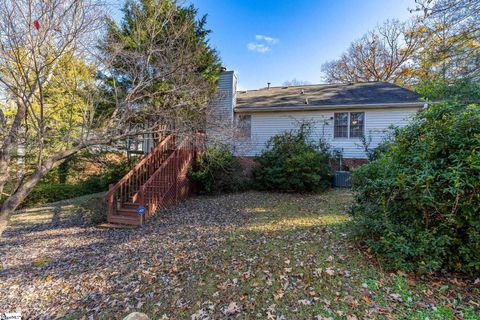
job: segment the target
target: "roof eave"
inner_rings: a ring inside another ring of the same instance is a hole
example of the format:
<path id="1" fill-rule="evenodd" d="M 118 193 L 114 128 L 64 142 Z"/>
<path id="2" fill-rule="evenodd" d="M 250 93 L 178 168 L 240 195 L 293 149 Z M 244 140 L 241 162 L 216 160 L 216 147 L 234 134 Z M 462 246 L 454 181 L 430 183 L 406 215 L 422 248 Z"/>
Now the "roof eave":
<path id="1" fill-rule="evenodd" d="M 235 107 L 233 112 L 240 113 L 265 112 L 299 111 L 320 111 L 337 110 L 341 109 L 345 110 L 356 109 L 372 109 L 393 108 L 397 108 L 416 107 L 420 108 L 424 106 L 427 102 L 408 102 L 404 103 L 389 103 L 367 104 L 350 104 L 328 105 L 311 105 L 289 106 L 269 106 L 247 107 Z"/>

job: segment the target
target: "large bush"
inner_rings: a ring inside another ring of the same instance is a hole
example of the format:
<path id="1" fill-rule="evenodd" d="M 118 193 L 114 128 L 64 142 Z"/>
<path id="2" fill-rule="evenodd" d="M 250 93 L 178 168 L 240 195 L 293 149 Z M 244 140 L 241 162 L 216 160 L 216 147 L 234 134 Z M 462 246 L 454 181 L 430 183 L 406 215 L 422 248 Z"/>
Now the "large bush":
<path id="1" fill-rule="evenodd" d="M 235 158 L 232 152 L 227 146 L 220 145 L 209 146 L 200 156 L 189 171 L 188 175 L 189 179 L 198 184 L 200 193 L 207 194 L 214 194 L 224 192 L 232 192 L 244 190 L 248 187 L 249 181 L 248 177 L 243 176 L 241 166 L 237 158 Z"/>
<path id="2" fill-rule="evenodd" d="M 36 205 L 54 202 L 100 192 L 107 191 L 109 185 L 117 182 L 130 170 L 130 164 L 127 162 L 120 162 L 110 161 L 104 164 L 104 170 L 75 182 L 58 182 L 65 180 L 56 178 L 57 173 L 54 171 L 36 186 L 22 203 L 20 207 L 28 207 Z"/>
<path id="3" fill-rule="evenodd" d="M 330 156 L 323 143 L 316 143 L 311 140 L 311 124 L 307 123 L 302 123 L 298 129 L 282 133 L 272 137 L 267 143 L 267 147 L 257 159 L 259 166 L 253 170 L 253 174 L 257 185 L 260 189 L 293 192 L 316 192 L 324 190 L 331 186 L 332 172 L 329 163 Z"/>
<path id="4" fill-rule="evenodd" d="M 389 267 L 427 272 L 442 269 L 447 269 L 472 273 L 480 271 L 480 108 L 477 104 L 467 106 L 455 103 L 444 103 L 434 105 L 420 112 L 410 125 L 395 131 L 386 152 L 378 159 L 354 171 L 354 186 L 356 193 L 356 203 L 352 209 L 352 213 L 360 234 Z"/>

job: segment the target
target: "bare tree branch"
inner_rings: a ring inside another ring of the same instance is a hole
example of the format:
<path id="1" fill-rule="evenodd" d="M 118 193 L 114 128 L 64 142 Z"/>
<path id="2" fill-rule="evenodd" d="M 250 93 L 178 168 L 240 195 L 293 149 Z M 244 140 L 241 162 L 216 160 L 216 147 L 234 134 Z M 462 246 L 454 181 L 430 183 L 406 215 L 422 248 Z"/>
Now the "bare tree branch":
<path id="1" fill-rule="evenodd" d="M 353 42 L 347 52 L 345 53 L 337 60 L 325 63 L 322 67 L 324 74 L 324 79 L 328 82 L 356 82 L 383 81 L 394 82 L 398 80 L 402 75 L 404 68 L 408 67 L 408 63 L 417 49 L 420 40 L 415 32 L 415 26 L 411 23 L 403 23 L 396 20 L 388 20 L 374 30 L 368 33 L 358 40 Z"/>

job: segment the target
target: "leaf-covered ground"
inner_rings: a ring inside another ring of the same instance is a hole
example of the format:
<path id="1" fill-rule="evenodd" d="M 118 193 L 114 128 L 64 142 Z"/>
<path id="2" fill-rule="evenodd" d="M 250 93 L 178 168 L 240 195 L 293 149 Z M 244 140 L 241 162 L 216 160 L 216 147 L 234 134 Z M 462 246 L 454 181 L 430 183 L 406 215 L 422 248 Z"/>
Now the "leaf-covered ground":
<path id="1" fill-rule="evenodd" d="M 141 311 L 156 319 L 451 319 L 480 319 L 480 281 L 450 275 L 423 277 L 397 273 L 384 273 L 367 252 L 363 252 L 350 241 L 348 218 L 345 211 L 351 200 L 350 192 L 333 190 L 321 195 L 297 195 L 251 192 L 213 197 L 196 197 L 162 213 L 144 228 L 131 230 L 107 230 L 82 225 L 81 212 L 78 205 L 68 204 L 31 210 L 15 216 L 0 245 L 0 312 L 20 310 L 26 318 L 105 318 L 120 318 L 133 311 Z"/>

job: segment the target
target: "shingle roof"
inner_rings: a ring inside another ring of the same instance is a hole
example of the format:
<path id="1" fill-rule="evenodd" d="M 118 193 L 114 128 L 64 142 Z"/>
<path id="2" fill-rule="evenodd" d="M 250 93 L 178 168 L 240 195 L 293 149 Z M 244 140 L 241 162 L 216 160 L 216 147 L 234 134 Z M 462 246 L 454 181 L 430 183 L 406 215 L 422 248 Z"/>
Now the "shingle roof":
<path id="1" fill-rule="evenodd" d="M 339 105 L 358 105 L 408 103 L 418 103 L 420 96 L 409 90 L 387 82 L 369 82 L 365 83 L 345 84 L 324 84 L 284 87 L 274 87 L 255 90 L 237 92 L 237 102 L 236 107 L 242 109 L 252 108 L 283 107 L 292 107 L 297 106 L 307 110 L 309 106 L 315 107 Z"/>

